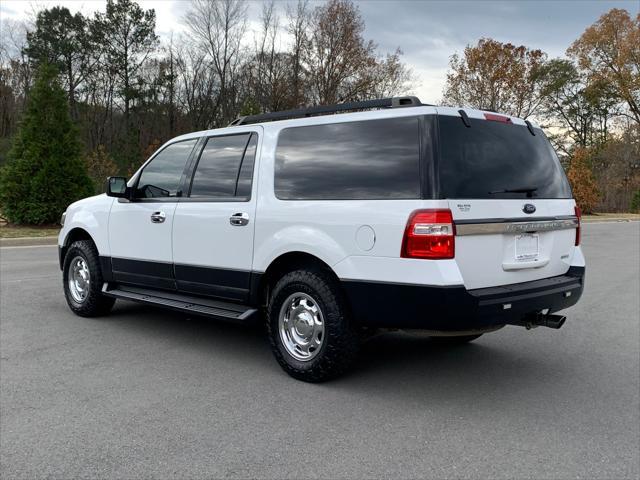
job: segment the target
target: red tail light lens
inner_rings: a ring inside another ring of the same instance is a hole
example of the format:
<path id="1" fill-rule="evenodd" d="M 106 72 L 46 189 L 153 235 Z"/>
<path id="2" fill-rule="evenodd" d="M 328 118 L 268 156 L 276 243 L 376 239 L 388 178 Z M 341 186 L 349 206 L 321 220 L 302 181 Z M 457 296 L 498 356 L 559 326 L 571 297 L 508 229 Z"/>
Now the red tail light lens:
<path id="1" fill-rule="evenodd" d="M 451 211 L 447 209 L 426 209 L 414 211 L 410 216 L 406 226 L 401 253 L 401 257 L 406 258 L 435 259 L 449 259 L 454 258 L 455 250 L 455 231 Z"/>
<path id="2" fill-rule="evenodd" d="M 488 113 L 485 113 L 484 116 L 486 120 L 495 121 L 503 123 L 512 123 L 511 119 L 510 118 L 505 116 Z"/>
<path id="3" fill-rule="evenodd" d="M 579 246 L 580 245 L 581 237 L 581 209 L 577 206 L 575 206 L 575 214 L 578 220 L 578 225 L 576 229 L 575 246 Z"/>

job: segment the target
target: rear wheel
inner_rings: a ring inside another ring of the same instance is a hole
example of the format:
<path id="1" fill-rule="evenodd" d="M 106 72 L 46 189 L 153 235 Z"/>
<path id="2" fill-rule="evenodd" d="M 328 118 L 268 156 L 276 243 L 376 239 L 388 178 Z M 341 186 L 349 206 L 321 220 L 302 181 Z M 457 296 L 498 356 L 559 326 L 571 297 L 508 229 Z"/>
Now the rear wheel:
<path id="1" fill-rule="evenodd" d="M 343 295 L 328 272 L 318 269 L 311 270 L 298 270 L 285 274 L 275 285 L 268 304 L 267 319 L 269 337 L 273 352 L 281 367 L 292 377 L 309 382 L 321 382 L 335 377 L 341 374 L 351 366 L 356 357 L 359 345 L 359 337 L 352 323 Z"/>
<path id="2" fill-rule="evenodd" d="M 458 345 L 470 342 L 482 336 L 482 334 L 478 334 L 474 335 L 452 336 L 436 336 L 430 337 L 431 341 L 439 345 Z"/>
<path id="3" fill-rule="evenodd" d="M 72 311 L 78 315 L 88 317 L 104 315 L 110 311 L 115 302 L 114 298 L 104 296 L 101 292 L 103 281 L 97 250 L 91 241 L 83 240 L 72 243 L 65 256 L 63 267 L 63 281 L 65 296 L 68 304 Z"/>

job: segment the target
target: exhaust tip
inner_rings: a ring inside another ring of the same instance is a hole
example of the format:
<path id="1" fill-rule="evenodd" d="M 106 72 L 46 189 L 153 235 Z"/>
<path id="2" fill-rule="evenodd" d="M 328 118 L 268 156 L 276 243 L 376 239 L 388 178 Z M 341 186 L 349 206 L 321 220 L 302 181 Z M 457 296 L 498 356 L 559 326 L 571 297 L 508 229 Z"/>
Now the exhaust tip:
<path id="1" fill-rule="evenodd" d="M 562 315 L 545 315 L 546 319 L 545 318 L 546 322 L 544 326 L 546 326 L 550 328 L 558 329 L 562 327 L 566 321 L 566 317 Z"/>
<path id="2" fill-rule="evenodd" d="M 520 325 L 524 326 L 528 329 L 537 328 L 535 327 L 542 326 L 555 329 L 560 329 L 564 324 L 566 320 L 566 316 L 551 314 L 539 313 L 536 315 L 530 316 L 522 323 L 516 323 L 516 325 Z"/>
<path id="3" fill-rule="evenodd" d="M 539 313 L 534 319 L 533 324 L 537 326 L 542 326 L 550 328 L 557 329 L 561 328 L 564 324 L 566 320 L 566 317 L 562 315 L 548 314 Z"/>

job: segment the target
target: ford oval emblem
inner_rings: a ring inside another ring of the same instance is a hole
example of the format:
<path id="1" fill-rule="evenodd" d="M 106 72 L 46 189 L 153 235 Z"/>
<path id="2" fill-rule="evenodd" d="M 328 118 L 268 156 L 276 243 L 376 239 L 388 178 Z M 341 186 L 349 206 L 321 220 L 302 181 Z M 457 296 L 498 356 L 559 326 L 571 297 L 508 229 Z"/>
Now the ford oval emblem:
<path id="1" fill-rule="evenodd" d="M 531 204 L 525 204 L 522 209 L 524 213 L 529 214 L 533 214 L 536 210 L 536 209 L 535 205 Z"/>

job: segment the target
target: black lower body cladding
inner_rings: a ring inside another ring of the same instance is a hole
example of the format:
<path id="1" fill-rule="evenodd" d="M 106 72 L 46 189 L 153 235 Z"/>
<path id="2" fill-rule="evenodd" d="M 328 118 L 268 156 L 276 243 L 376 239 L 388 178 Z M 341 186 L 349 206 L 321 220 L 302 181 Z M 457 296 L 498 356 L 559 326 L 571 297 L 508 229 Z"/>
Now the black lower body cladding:
<path id="1" fill-rule="evenodd" d="M 565 275 L 534 281 L 496 287 L 468 290 L 461 286 L 443 287 L 360 281 L 342 281 L 343 287 L 349 299 L 355 319 L 361 325 L 385 328 L 425 329 L 449 331 L 473 329 L 505 324 L 521 324 L 526 317 L 547 309 L 551 313 L 570 307 L 578 301 L 583 291 L 585 267 L 571 267 Z"/>
<path id="2" fill-rule="evenodd" d="M 341 285 L 346 295 L 355 322 L 364 326 L 388 328 L 423 329 L 448 331 L 469 330 L 506 324 L 522 324 L 525 318 L 545 310 L 551 313 L 570 307 L 578 301 L 583 291 L 585 267 L 571 267 L 564 275 L 523 283 L 470 290 L 460 286 L 447 287 L 354 280 L 342 280 Z M 177 266 L 178 275 L 176 279 L 176 266 L 164 263 L 118 259 L 103 256 L 99 258 L 104 282 L 140 285 L 166 291 L 185 292 L 256 307 L 260 306 L 260 287 L 262 274 L 257 272 L 242 272 L 200 267 L 195 269 Z M 194 291 L 192 284 L 208 288 Z M 62 262 L 64 250 L 60 248 L 59 255 Z M 242 297 L 234 294 L 242 289 Z"/>

